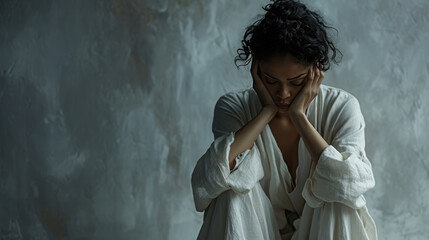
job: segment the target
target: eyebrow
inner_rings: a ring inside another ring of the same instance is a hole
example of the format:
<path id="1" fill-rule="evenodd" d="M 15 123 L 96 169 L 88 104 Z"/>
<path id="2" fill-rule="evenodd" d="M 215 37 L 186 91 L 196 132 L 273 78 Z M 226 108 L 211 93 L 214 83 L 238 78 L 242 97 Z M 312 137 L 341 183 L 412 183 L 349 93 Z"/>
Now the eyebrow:
<path id="1" fill-rule="evenodd" d="M 295 77 L 289 78 L 286 80 L 293 80 L 297 79 L 306 74 L 307 73 L 303 73 Z M 264 73 L 265 75 L 276 80 L 281 81 L 281 80 L 272 76 L 265 72 Z"/>

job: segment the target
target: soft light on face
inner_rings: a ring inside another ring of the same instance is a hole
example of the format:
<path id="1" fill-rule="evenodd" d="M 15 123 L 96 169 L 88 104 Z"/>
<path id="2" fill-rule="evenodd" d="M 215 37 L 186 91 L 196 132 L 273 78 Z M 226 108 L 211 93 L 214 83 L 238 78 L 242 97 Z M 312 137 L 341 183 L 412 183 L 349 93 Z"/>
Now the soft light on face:
<path id="1" fill-rule="evenodd" d="M 291 103 L 292 103 L 296 96 L 307 81 L 307 76 L 311 67 L 297 62 L 289 53 L 287 56 L 269 58 L 269 60 L 260 62 L 260 73 L 262 81 L 270 93 L 274 101 L 279 108 L 279 112 L 287 112 Z"/>

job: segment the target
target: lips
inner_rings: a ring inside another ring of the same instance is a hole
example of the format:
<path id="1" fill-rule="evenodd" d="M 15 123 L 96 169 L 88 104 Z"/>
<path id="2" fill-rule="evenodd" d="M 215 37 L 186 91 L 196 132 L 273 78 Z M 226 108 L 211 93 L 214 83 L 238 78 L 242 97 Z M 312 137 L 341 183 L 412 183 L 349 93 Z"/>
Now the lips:
<path id="1" fill-rule="evenodd" d="M 283 108 L 289 108 L 290 104 L 277 104 L 278 107 Z"/>

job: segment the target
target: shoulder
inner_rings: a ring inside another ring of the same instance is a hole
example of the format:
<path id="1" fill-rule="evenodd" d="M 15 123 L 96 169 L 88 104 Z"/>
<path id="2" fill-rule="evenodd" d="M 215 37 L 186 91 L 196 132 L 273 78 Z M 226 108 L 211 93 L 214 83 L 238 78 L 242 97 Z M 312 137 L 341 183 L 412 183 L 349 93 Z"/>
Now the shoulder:
<path id="1" fill-rule="evenodd" d="M 218 99 L 216 103 L 215 110 L 218 109 L 226 110 L 239 111 L 243 111 L 248 108 L 249 105 L 253 105 L 258 103 L 258 102 L 254 100 L 258 100 L 257 95 L 253 88 L 250 88 L 246 89 L 229 92 L 224 94 Z"/>
<path id="2" fill-rule="evenodd" d="M 358 100 L 355 96 L 348 92 L 342 89 L 330 86 L 324 85 L 322 84 L 320 87 L 318 96 L 317 97 L 318 105 L 322 107 L 324 111 L 330 111 L 330 112 L 341 109 L 346 108 L 344 107 L 352 108 L 360 111 L 360 105 Z"/>
<path id="3" fill-rule="evenodd" d="M 315 106 L 316 114 L 321 117 L 322 125 L 331 129 L 335 129 L 343 127 L 352 128 L 360 128 L 365 126 L 365 121 L 363 116 L 361 110 L 359 102 L 355 96 L 348 92 L 344 90 L 337 88 L 325 85 L 321 85 Z"/>
<path id="4" fill-rule="evenodd" d="M 336 101 L 340 102 L 357 101 L 356 97 L 354 96 L 350 93 L 342 89 L 322 84 L 323 85 L 320 85 L 319 95 L 326 102 Z"/>
<path id="5" fill-rule="evenodd" d="M 215 138 L 216 138 L 226 133 L 235 132 L 239 129 L 251 119 L 251 108 L 255 106 L 255 95 L 257 99 L 257 93 L 252 89 L 247 89 L 231 92 L 226 93 L 221 96 L 215 105 L 214 114 L 212 127 Z"/>
<path id="6" fill-rule="evenodd" d="M 229 104 L 238 105 L 249 104 L 250 101 L 254 98 L 256 93 L 253 88 L 250 88 L 246 89 L 228 92 L 222 95 L 218 100 L 216 104 Z"/>

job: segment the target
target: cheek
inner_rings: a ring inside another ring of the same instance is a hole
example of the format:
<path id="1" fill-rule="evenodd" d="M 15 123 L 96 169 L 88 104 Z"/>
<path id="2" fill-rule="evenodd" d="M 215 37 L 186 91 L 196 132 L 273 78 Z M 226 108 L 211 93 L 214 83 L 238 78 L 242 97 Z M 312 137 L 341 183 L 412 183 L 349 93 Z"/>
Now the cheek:
<path id="1" fill-rule="evenodd" d="M 295 88 L 292 92 L 293 98 L 295 98 L 302 89 L 304 86 L 303 84 L 302 86 Z"/>
<path id="2" fill-rule="evenodd" d="M 276 92 L 278 91 L 278 90 L 275 84 L 272 85 L 268 84 L 265 83 L 266 88 L 272 97 L 274 97 Z"/>
<path id="3" fill-rule="evenodd" d="M 271 95 L 272 97 L 275 92 L 275 88 L 276 90 L 275 84 L 269 84 L 267 83 L 265 78 L 262 78 L 262 81 L 264 85 L 268 91 Z"/>

